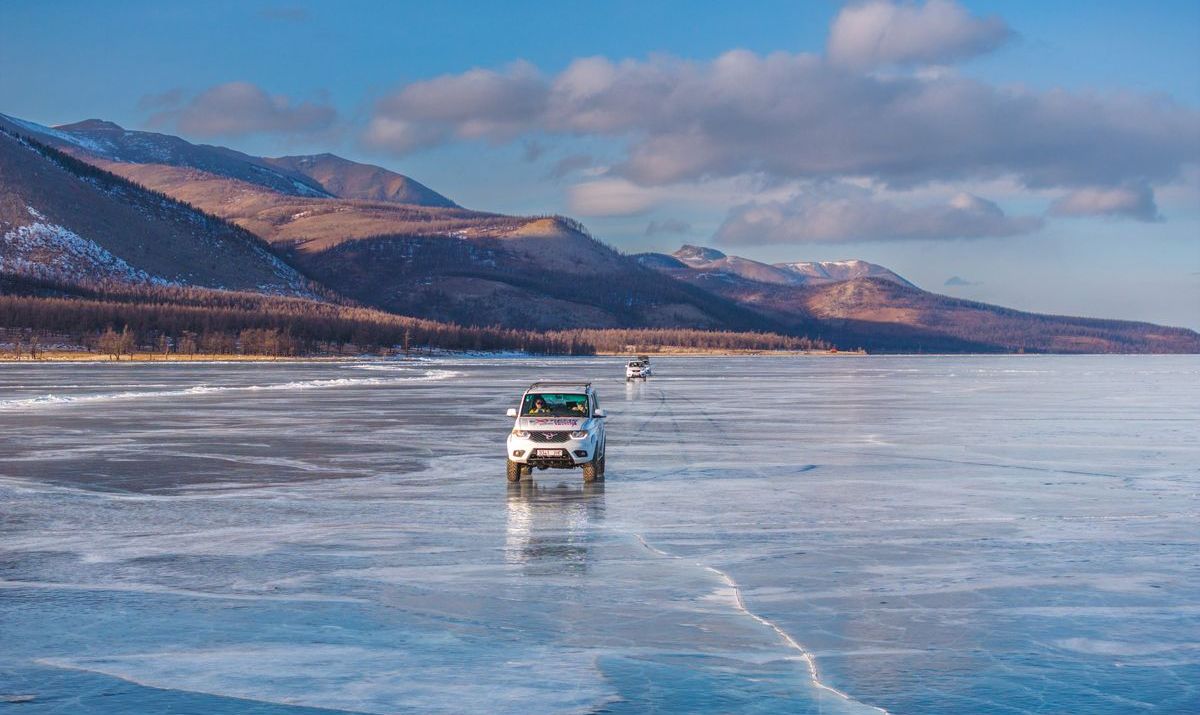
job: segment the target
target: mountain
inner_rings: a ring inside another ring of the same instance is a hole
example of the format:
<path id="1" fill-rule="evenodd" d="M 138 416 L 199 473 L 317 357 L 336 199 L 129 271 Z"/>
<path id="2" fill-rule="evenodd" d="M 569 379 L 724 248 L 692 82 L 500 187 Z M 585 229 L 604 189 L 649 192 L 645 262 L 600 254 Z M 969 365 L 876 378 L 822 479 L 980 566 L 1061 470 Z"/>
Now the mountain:
<path id="1" fill-rule="evenodd" d="M 637 258 L 642 265 L 759 313 L 788 331 L 827 339 L 842 347 L 862 346 L 875 351 L 1066 352 L 1200 352 L 1200 335 L 1193 331 L 1145 323 L 1034 314 L 945 296 L 921 290 L 888 269 L 862 261 L 808 262 L 767 265 L 701 247 L 685 246 L 672 255 L 642 254 Z M 796 272 L 796 279 L 775 271 Z"/>
<path id="2" fill-rule="evenodd" d="M 175 285 L 247 290 L 284 295 L 312 295 L 312 282 L 278 257 L 259 237 L 169 197 L 143 188 L 53 149 L 0 131 L 0 274 L 71 284 Z"/>
<path id="3" fill-rule="evenodd" d="M 264 159 L 269 165 L 294 174 L 300 174 L 313 180 L 325 191 L 335 197 L 449 208 L 459 208 L 456 203 L 411 178 L 377 166 L 354 162 L 328 153 L 318 155 L 290 156 Z"/>
<path id="4" fill-rule="evenodd" d="M 812 285 L 838 282 L 860 278 L 878 278 L 912 288 L 916 286 L 892 271 L 882 266 L 857 259 L 834 261 L 781 263 L 775 266 L 803 277 L 805 284 Z"/>
<path id="5" fill-rule="evenodd" d="M 729 256 L 715 249 L 690 245 L 685 245 L 672 254 L 673 258 L 695 270 L 736 275 L 753 281 L 783 285 L 814 285 L 832 283 L 863 277 L 876 277 L 911 287 L 915 286 L 887 268 L 860 260 L 817 262 L 801 262 L 768 264 L 735 256 Z M 646 260 L 656 261 L 662 264 L 661 254 L 641 254 L 640 260 L 645 264 Z"/>
<path id="6" fill-rule="evenodd" d="M 189 169 L 261 187 L 281 194 L 300 197 L 366 199 L 436 207 L 457 207 L 451 200 L 408 177 L 376 166 L 356 163 L 331 154 L 273 158 L 257 157 L 223 147 L 191 143 L 178 137 L 159 133 L 127 130 L 112 122 L 92 119 L 50 128 L 0 113 L 0 126 L 12 131 L 31 135 L 39 141 L 121 175 L 120 165 L 138 165 L 160 167 L 164 176 L 172 175 L 166 168 Z"/>
<path id="7" fill-rule="evenodd" d="M 328 156 L 261 159 L 223 148 L 195 145 L 167 135 L 127 131 L 113 124 L 96 120 L 50 128 L 0 115 L 0 127 L 33 137 L 83 162 L 210 213 L 263 239 L 291 264 L 333 291 L 363 304 L 403 314 L 470 325 L 536 329 L 595 327 L 670 327 L 765 330 L 774 326 L 756 313 L 682 283 L 669 281 L 589 236 L 579 223 L 560 217 L 520 217 L 466 210 L 402 175 Z M 423 195 L 433 205 L 333 196 L 338 191 L 365 197 Z"/>
<path id="8" fill-rule="evenodd" d="M 401 174 L 328 155 L 264 158 L 155 133 L 130 131 L 100 119 L 49 128 L 0 114 L 0 276 L 73 283 L 215 288 L 287 295 L 313 295 L 344 305 L 348 300 L 388 312 L 469 326 L 537 330 L 597 328 L 666 328 L 783 333 L 825 339 L 844 348 L 909 351 L 1200 352 L 1200 334 L 1141 323 L 1036 315 L 924 292 L 887 268 L 862 261 L 764 263 L 697 246 L 685 246 L 675 253 L 625 256 L 590 235 L 581 224 L 562 216 L 515 216 L 468 210 Z"/>

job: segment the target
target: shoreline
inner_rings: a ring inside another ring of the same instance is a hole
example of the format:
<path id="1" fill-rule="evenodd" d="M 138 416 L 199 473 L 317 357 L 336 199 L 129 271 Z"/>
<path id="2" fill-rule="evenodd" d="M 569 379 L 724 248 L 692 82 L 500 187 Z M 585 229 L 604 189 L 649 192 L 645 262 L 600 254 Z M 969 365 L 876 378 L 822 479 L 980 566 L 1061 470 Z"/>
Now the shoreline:
<path id="1" fill-rule="evenodd" d="M 295 362 L 316 362 L 391 361 L 417 358 L 456 357 L 490 357 L 487 353 L 466 352 L 462 353 L 449 352 L 404 356 L 357 355 L 353 356 L 318 355 L 310 356 L 274 356 L 214 353 L 187 355 L 148 353 L 137 353 L 114 359 L 108 355 L 96 353 L 68 351 L 47 351 L 36 358 L 0 355 L 0 364 L 59 363 L 129 363 L 254 362 L 272 363 Z M 847 352 L 739 350 L 680 350 L 644 353 L 639 353 L 652 357 L 742 357 L 753 356 L 776 357 L 868 357 L 867 353 Z M 567 357 L 628 359 L 634 355 L 624 352 L 598 352 L 592 355 L 552 355 L 528 354 L 516 355 L 510 352 L 501 352 L 495 356 L 530 358 Z"/>
<path id="2" fill-rule="evenodd" d="M 327 362 L 360 361 L 366 359 L 392 359 L 375 356 L 271 356 L 211 353 L 188 355 L 164 355 L 156 353 L 138 353 L 130 355 L 123 355 L 117 360 L 108 355 L 96 353 L 65 351 L 52 351 L 35 358 L 24 356 L 18 358 L 10 355 L 0 355 L 0 363 L 22 364 L 35 363 L 162 363 L 217 362 L 266 362 L 270 363 L 291 362 Z"/>

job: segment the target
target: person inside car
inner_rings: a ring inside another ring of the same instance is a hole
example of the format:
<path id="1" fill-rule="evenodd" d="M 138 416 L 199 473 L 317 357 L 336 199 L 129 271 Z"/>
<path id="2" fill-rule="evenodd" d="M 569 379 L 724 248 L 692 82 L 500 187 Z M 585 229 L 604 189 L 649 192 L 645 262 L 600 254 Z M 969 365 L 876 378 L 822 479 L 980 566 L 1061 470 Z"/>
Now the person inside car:
<path id="1" fill-rule="evenodd" d="M 528 415 L 549 415 L 551 411 L 545 402 L 542 396 L 539 395 L 534 398 L 532 407 L 528 411 Z"/>
<path id="2" fill-rule="evenodd" d="M 587 410 L 587 406 L 585 401 L 579 401 L 574 404 L 571 408 L 571 412 L 579 415 L 586 416 Z"/>

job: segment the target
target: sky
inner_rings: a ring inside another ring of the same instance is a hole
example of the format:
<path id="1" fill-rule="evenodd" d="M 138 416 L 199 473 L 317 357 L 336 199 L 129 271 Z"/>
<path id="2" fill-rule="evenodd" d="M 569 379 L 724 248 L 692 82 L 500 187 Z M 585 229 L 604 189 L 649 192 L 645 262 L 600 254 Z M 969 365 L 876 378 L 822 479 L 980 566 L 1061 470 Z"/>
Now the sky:
<path id="1" fill-rule="evenodd" d="M 470 208 L 517 214 L 561 213 L 581 219 L 597 237 L 626 252 L 671 251 L 686 242 L 768 262 L 857 258 L 885 265 L 927 290 L 1039 312 L 1145 320 L 1200 329 L 1200 2 L 986 1 L 478 3 L 474 2 L 33 2 L 6 0 L 0 6 L 0 112 L 52 126 L 93 117 L 267 156 L 329 152 L 399 170 Z"/>

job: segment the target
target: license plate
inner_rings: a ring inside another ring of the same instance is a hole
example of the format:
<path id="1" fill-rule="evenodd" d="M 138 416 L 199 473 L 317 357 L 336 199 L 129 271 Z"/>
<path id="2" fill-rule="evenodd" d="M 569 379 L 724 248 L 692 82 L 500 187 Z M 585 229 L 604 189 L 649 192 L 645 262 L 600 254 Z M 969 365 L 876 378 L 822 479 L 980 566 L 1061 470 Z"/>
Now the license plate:
<path id="1" fill-rule="evenodd" d="M 536 456 L 547 457 L 557 457 L 561 455 L 562 451 L 558 449 L 536 449 Z"/>

